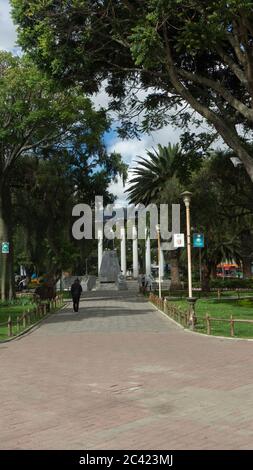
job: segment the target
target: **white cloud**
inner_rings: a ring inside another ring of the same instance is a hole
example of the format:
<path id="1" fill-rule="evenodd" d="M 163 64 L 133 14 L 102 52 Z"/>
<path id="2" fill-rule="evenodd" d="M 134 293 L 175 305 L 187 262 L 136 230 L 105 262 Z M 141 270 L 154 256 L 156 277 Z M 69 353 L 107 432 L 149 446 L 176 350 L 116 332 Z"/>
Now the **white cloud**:
<path id="1" fill-rule="evenodd" d="M 125 162 L 132 166 L 134 161 L 140 156 L 142 157 L 145 156 L 147 147 L 150 147 L 147 136 L 145 136 L 140 140 L 136 139 L 128 140 L 116 140 L 111 143 L 108 149 L 109 152 L 116 152 L 121 154 Z"/>
<path id="2" fill-rule="evenodd" d="M 114 204 L 118 207 L 126 206 L 127 205 L 126 196 L 123 191 L 127 188 L 123 186 L 123 183 L 121 178 L 119 178 L 117 182 L 112 182 L 108 189 L 112 193 L 117 197 L 117 202 Z"/>
<path id="3" fill-rule="evenodd" d="M 101 108 L 103 108 L 107 109 L 109 104 L 109 97 L 104 88 L 106 82 L 103 82 L 101 89 L 98 93 L 92 96 L 92 99 L 95 109 L 98 110 Z"/>
<path id="4" fill-rule="evenodd" d="M 10 12 L 10 5 L 8 0 L 0 0 L 0 49 L 5 50 L 12 51 L 15 47 L 17 37 L 16 30 L 11 17 Z"/>
<path id="5" fill-rule="evenodd" d="M 167 126 L 162 129 L 152 132 L 150 135 L 144 134 L 141 139 L 123 140 L 116 138 L 111 143 L 108 148 L 108 152 L 117 152 L 121 154 L 123 159 L 129 166 L 128 179 L 124 188 L 122 180 L 120 180 L 116 183 L 112 183 L 109 190 L 118 197 L 118 204 L 127 205 L 127 197 L 124 191 L 129 187 L 132 175 L 132 170 L 138 166 L 138 157 L 144 157 L 147 155 L 147 151 L 151 151 L 156 148 L 158 144 L 166 146 L 170 143 L 173 144 L 179 142 L 179 138 L 182 131 L 180 129 L 176 130 L 171 126 Z"/>
<path id="6" fill-rule="evenodd" d="M 127 140 L 123 140 L 119 138 L 115 138 L 108 147 L 108 151 L 111 152 L 115 151 L 121 154 L 125 162 L 129 164 L 131 168 L 134 166 L 134 162 L 138 156 L 142 157 L 146 155 L 147 151 L 157 147 L 159 143 L 165 146 L 169 144 L 169 143 L 174 144 L 179 142 L 179 138 L 181 133 L 181 129 L 176 130 L 171 126 L 167 126 L 162 129 L 157 131 L 153 131 L 152 133 L 143 135 L 140 140 L 136 139 Z"/>

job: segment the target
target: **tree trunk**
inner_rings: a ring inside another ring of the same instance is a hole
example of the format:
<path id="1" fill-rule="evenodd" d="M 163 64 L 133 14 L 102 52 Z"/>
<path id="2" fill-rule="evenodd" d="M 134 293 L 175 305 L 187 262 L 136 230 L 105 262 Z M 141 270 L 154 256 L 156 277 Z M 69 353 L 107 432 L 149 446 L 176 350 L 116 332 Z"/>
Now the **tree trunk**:
<path id="1" fill-rule="evenodd" d="M 6 206 L 7 234 L 9 243 L 10 251 L 8 256 L 7 254 L 8 260 L 8 296 L 10 300 L 15 298 L 16 294 L 15 287 L 14 262 L 14 256 L 13 233 L 13 224 L 12 201 L 10 189 L 9 186 L 6 190 L 6 197 L 5 208 Z"/>
<path id="2" fill-rule="evenodd" d="M 243 278 L 251 278 L 252 276 L 251 268 L 252 260 L 250 257 L 244 257 L 243 260 Z"/>
<path id="3" fill-rule="evenodd" d="M 253 244 L 253 235 L 251 230 L 249 229 L 245 229 L 241 234 L 241 243 L 242 247 L 241 249 L 241 253 L 243 268 L 243 278 L 252 278 L 251 265 L 253 258 L 253 252 L 252 248 Z"/>
<path id="4" fill-rule="evenodd" d="M 179 267 L 179 255 L 178 250 L 177 250 L 170 253 L 171 276 L 171 284 L 170 289 L 172 290 L 176 290 L 181 289 L 181 285 Z"/>
<path id="5" fill-rule="evenodd" d="M 3 195 L 3 188 L 1 184 L 0 189 L 0 247 L 1 279 L 1 299 L 4 300 L 6 299 L 6 295 L 7 273 L 7 256 L 9 255 L 3 254 L 2 253 L 2 242 L 6 241 L 7 239 L 7 226 L 5 218 L 4 204 Z"/>
<path id="6" fill-rule="evenodd" d="M 203 265 L 202 274 L 202 286 L 201 286 L 203 291 L 208 292 L 210 291 L 210 283 L 211 271 L 210 267 L 209 267 L 205 264 Z"/>
<path id="7" fill-rule="evenodd" d="M 8 296 L 9 300 L 14 299 L 16 296 L 15 282 L 14 267 L 14 249 L 12 241 L 12 238 L 9 234 L 9 240 L 11 241 L 10 246 L 10 252 L 8 256 Z"/>
<path id="8" fill-rule="evenodd" d="M 4 184 L 0 184 L 0 250 L 1 272 L 1 299 L 4 300 L 12 298 L 15 292 L 14 282 L 13 261 L 12 233 L 11 218 L 11 195 L 9 189 Z M 2 254 L 2 242 L 9 242 L 10 252 L 9 254 Z"/>
<path id="9" fill-rule="evenodd" d="M 211 274 L 211 279 L 216 279 L 217 275 L 217 272 L 216 265 L 212 265 L 211 269 L 211 273 L 210 276 Z"/>

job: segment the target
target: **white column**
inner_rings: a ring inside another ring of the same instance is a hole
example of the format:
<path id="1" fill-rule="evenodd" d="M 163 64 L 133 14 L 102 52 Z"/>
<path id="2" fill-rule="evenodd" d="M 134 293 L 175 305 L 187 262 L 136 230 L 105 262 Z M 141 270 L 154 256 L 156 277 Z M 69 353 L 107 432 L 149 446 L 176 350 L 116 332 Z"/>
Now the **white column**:
<path id="1" fill-rule="evenodd" d="M 125 229 L 123 226 L 121 229 L 121 270 L 124 276 L 126 275 L 126 236 Z"/>
<path id="2" fill-rule="evenodd" d="M 137 279 L 139 274 L 138 263 L 138 244 L 137 231 L 136 226 L 133 226 L 133 235 L 132 233 L 133 239 L 132 247 L 133 253 L 133 278 L 136 279 Z"/>
<path id="3" fill-rule="evenodd" d="M 151 273 L 151 253 L 150 242 L 150 238 L 149 233 L 148 235 L 146 230 L 146 240 L 145 244 L 146 248 L 145 253 L 145 261 L 146 271 L 146 275 L 150 275 Z"/>
<path id="4" fill-rule="evenodd" d="M 102 229 L 98 229 L 98 274 L 99 276 L 101 264 L 103 255 L 103 233 Z"/>
<path id="5" fill-rule="evenodd" d="M 161 277 L 163 280 L 164 276 L 164 253 L 162 249 L 160 249 L 160 256 L 159 258 L 160 266 Z"/>

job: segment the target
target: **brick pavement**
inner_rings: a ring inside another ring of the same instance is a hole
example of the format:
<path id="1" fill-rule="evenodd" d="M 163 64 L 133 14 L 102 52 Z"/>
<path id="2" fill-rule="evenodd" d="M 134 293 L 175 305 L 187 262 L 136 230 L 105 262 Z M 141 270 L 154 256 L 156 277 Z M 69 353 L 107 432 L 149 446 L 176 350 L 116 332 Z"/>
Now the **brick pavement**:
<path id="1" fill-rule="evenodd" d="M 47 319 L 39 328 L 18 340 L 0 345 L 1 383 L 0 392 L 1 414 L 0 449 L 195 449 L 251 449 L 253 445 L 253 365 L 252 342 L 210 338 L 186 332 L 167 319 L 133 291 L 126 292 L 106 291 L 85 294 L 79 314 L 73 314 L 70 304 L 62 311 Z"/>

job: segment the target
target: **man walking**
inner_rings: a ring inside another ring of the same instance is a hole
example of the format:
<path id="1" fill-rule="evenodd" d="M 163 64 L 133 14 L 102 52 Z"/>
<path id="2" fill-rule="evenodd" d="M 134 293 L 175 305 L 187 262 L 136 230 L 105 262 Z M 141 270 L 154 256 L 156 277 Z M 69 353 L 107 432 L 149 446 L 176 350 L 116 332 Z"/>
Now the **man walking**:
<path id="1" fill-rule="evenodd" d="M 82 292 L 82 288 L 79 279 L 77 278 L 74 282 L 71 287 L 71 292 L 73 303 L 73 308 L 75 312 L 78 312 L 79 308 L 79 304 L 80 298 Z"/>

